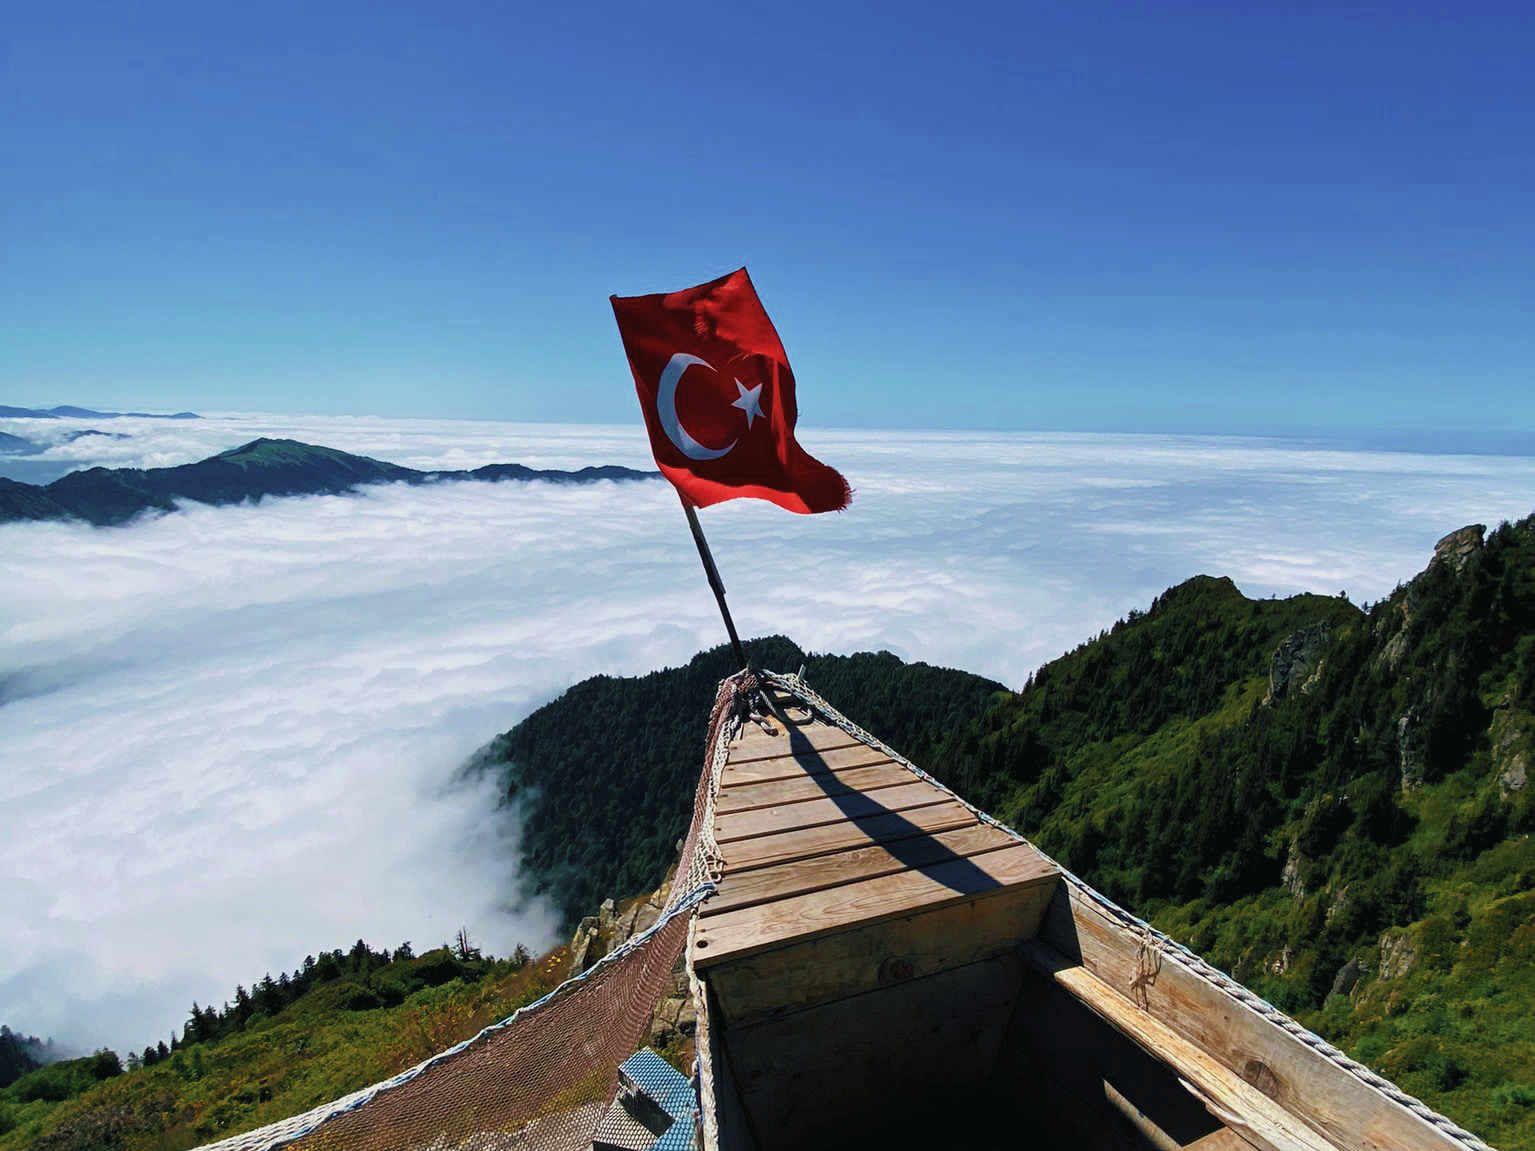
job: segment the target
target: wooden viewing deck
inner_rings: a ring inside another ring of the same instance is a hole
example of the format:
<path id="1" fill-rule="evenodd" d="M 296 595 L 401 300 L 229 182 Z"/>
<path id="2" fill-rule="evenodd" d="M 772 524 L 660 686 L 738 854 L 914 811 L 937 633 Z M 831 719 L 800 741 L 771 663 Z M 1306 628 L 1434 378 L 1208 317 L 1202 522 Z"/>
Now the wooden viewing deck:
<path id="1" fill-rule="evenodd" d="M 715 831 L 725 862 L 718 892 L 703 903 L 690 946 L 690 961 L 709 989 L 711 1022 L 728 1044 L 732 1080 L 761 1146 L 807 1146 L 847 1136 L 851 1109 L 903 1082 L 917 1097 L 964 1092 L 987 1075 L 1011 1012 L 1020 976 L 1020 943 L 1034 935 L 1058 884 L 1059 869 L 1031 846 L 983 821 L 946 791 L 779 695 L 780 721 L 771 735 L 749 724 L 730 746 L 716 807 Z"/>
<path id="2" fill-rule="evenodd" d="M 1147 925 L 1108 903 L 1028 844 L 980 818 L 951 793 L 816 714 L 784 690 L 773 689 L 774 732 L 747 725 L 727 747 L 712 825 L 723 857 L 722 878 L 692 924 L 688 959 L 704 990 L 699 1028 L 709 1151 L 849 1148 L 1011 1147 L 1228 1151 L 1468 1151 L 1485 1146 L 1409 1099 L 1353 1074 L 1286 1018 L 1156 937 Z"/>
<path id="3" fill-rule="evenodd" d="M 691 948 L 695 970 L 708 971 L 726 1017 L 735 1026 L 978 961 L 1009 950 L 1034 933 L 1055 887 L 1058 868 L 1028 844 L 985 822 L 947 792 L 843 731 L 799 711 L 784 710 L 788 723 L 772 736 L 751 725 L 731 744 L 716 807 L 715 832 L 726 862 L 718 893 L 704 903 Z M 998 922 L 1010 925 L 998 939 Z"/>

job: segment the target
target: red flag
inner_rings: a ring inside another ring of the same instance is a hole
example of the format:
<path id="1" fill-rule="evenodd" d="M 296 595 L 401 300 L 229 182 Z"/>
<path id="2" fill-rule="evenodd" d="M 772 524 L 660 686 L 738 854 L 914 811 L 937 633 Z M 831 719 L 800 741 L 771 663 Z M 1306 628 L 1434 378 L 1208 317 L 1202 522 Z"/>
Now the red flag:
<path id="1" fill-rule="evenodd" d="M 659 468 L 690 505 L 702 507 L 736 497 L 762 498 L 799 514 L 842 510 L 852 496 L 845 478 L 804 451 L 794 439 L 797 410 L 793 375 L 776 332 L 743 268 L 714 281 L 678 292 L 611 299 Z"/>

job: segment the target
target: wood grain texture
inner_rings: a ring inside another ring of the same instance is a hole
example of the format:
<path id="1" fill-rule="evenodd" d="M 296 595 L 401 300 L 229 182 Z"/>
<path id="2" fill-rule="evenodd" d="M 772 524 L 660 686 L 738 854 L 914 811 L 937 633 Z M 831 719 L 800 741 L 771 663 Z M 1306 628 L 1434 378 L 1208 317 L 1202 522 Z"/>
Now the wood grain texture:
<path id="1" fill-rule="evenodd" d="M 1228 1128 L 1223 1128 L 1184 1146 L 1184 1151 L 1249 1151 L 1254 1145 L 1245 1140 L 1236 1132 Z"/>
<path id="2" fill-rule="evenodd" d="M 787 755 L 743 762 L 727 761 L 722 776 L 722 788 L 748 783 L 767 782 L 775 779 L 800 777 L 838 769 L 893 762 L 883 753 L 859 742 L 850 746 L 832 749 L 801 757 Z"/>
<path id="3" fill-rule="evenodd" d="M 908 784 L 885 789 L 868 796 L 851 796 L 839 799 L 823 798 L 715 816 L 716 840 L 722 845 L 756 836 L 776 834 L 796 829 L 855 820 L 951 800 L 949 794 L 923 781 L 915 780 Z"/>
<path id="4" fill-rule="evenodd" d="M 1084 1151 L 1150 1151 L 1144 1126 L 1128 1122 L 1124 1109 L 1110 1101 L 1117 1093 L 1178 1146 L 1192 1145 L 1220 1128 L 1220 1122 L 1183 1087 L 1169 1066 L 1143 1050 L 1049 978 L 1028 967 L 993 1073 L 994 1098 L 1012 1114 L 1014 1131 L 1027 1131 L 1041 1148 L 1080 1148 Z"/>
<path id="5" fill-rule="evenodd" d="M 1019 999 L 993 1073 L 996 1098 L 1010 1107 L 1016 1130 L 1029 1131 L 1042 1147 L 1082 1149 L 1086 1151 L 1150 1151 L 1146 1145 L 1187 1147 L 1222 1129 L 1219 1121 L 1181 1084 L 1174 1070 L 1126 1037 L 1048 977 L 1029 968 L 1021 984 Z"/>
<path id="6" fill-rule="evenodd" d="M 774 720 L 776 734 L 768 735 L 755 725 L 748 725 L 729 746 L 729 760 L 737 763 L 788 756 L 807 750 L 823 751 L 862 744 L 841 729 L 816 721 L 786 725 Z"/>
<path id="7" fill-rule="evenodd" d="M 1431 1124 L 1359 1080 L 1251 1008 L 1228 995 L 1176 961 L 1146 956 L 1154 971 L 1149 979 L 1138 979 L 1140 937 L 1106 915 L 1074 885 L 1061 884 L 1040 936 L 1051 948 L 1123 997 L 1138 996 L 1143 1013 L 1245 1081 L 1257 1085 L 1284 1110 L 1304 1117 L 1308 1123 L 1344 1151 L 1428 1149 L 1459 1151 L 1460 1145 Z"/>
<path id="8" fill-rule="evenodd" d="M 704 1151 L 760 1151 L 750 1128 L 736 1085 L 725 1047 L 723 1015 L 712 993 L 704 986 L 704 993 L 697 1020 L 696 1051 L 702 1072 L 699 1077 L 701 1107 L 714 1121 L 704 1124 Z"/>
<path id="9" fill-rule="evenodd" d="M 896 840 L 976 824 L 975 814 L 950 798 L 915 809 L 906 809 L 898 814 L 887 814 L 765 835 L 729 843 L 722 847 L 727 874 L 738 874 L 749 869 L 830 854 L 853 847 Z"/>
<path id="10" fill-rule="evenodd" d="M 1015 952 L 1020 942 L 1034 936 L 1058 878 L 1052 876 L 1038 884 L 999 889 L 992 894 L 887 921 L 806 940 L 710 968 L 703 973 L 709 980 L 727 1027 L 749 1027 L 771 1018 L 779 1018 L 821 1004 L 864 994 L 968 964 Z M 700 933 L 707 933 L 707 921 L 698 920 Z M 699 953 L 695 946 L 691 954 L 696 963 Z"/>
<path id="11" fill-rule="evenodd" d="M 1172 1066 L 1181 1078 L 1187 1081 L 1215 1115 L 1262 1151 L 1336 1151 L 1335 1145 L 1308 1124 L 1300 1115 L 1271 1098 L 1078 964 L 1068 961 L 1047 944 L 1035 939 L 1022 947 L 1024 958 L 1150 1054 Z"/>
<path id="12" fill-rule="evenodd" d="M 911 1144 L 911 1127 L 937 1118 L 960 1147 L 973 1099 L 983 1087 L 1011 1010 L 1019 979 L 1019 960 L 1012 955 L 894 986 L 871 995 L 825 1005 L 745 1031 L 730 1031 L 727 1042 L 742 1101 L 766 1151 L 844 1148 L 854 1145 L 903 1146 Z"/>
<path id="13" fill-rule="evenodd" d="M 860 767 L 751 784 L 739 784 L 721 788 L 717 798 L 716 815 L 780 805 L 855 791 L 870 793 L 889 787 L 921 781 L 908 770 L 893 763 Z"/>
<path id="14" fill-rule="evenodd" d="M 695 966 L 703 967 L 777 947 L 793 942 L 913 914 L 918 911 L 998 893 L 1010 887 L 1036 885 L 1056 877 L 1056 868 L 1029 845 L 1020 843 L 969 860 L 964 858 L 815 892 L 704 919 L 695 944 Z"/>
<path id="15" fill-rule="evenodd" d="M 976 823 L 970 826 L 932 835 L 849 849 L 838 853 L 776 866 L 736 872 L 728 867 L 717 892 L 706 899 L 699 911 L 704 918 L 747 907 L 916 868 L 931 867 L 954 857 L 975 858 L 982 853 L 1008 848 L 1018 841 L 991 825 Z"/>

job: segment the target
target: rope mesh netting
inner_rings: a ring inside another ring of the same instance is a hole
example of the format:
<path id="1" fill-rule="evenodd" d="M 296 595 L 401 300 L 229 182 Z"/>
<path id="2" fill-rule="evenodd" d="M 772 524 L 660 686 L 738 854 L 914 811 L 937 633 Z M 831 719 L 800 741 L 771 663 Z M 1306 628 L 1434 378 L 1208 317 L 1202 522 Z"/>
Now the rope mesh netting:
<path id="1" fill-rule="evenodd" d="M 713 810 L 730 734 L 744 716 L 757 679 L 744 671 L 719 684 L 690 828 L 682 844 L 672 891 L 657 922 L 539 1001 L 402 1074 L 300 1116 L 206 1146 L 203 1151 L 495 1151 L 579 1151 L 590 1146 L 619 1090 L 619 1066 L 639 1049 L 648 1036 L 656 1007 L 669 992 L 697 905 L 712 891 L 720 872 L 720 856 L 713 834 Z"/>

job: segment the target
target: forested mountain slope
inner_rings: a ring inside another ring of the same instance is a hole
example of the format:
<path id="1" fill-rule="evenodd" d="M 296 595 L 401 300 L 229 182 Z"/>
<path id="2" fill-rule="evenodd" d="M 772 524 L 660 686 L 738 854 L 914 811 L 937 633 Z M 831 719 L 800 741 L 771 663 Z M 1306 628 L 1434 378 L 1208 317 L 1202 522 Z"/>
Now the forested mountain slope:
<path id="1" fill-rule="evenodd" d="M 1535 760 L 1535 517 L 1486 535 L 1479 526 L 1446 536 L 1426 570 L 1367 611 L 1328 596 L 1250 601 L 1228 580 L 1197 576 L 1041 671 L 1019 692 L 929 667 L 908 687 L 895 657 L 807 657 L 806 679 L 853 718 L 1103 890 L 1500 1147 L 1535 1146 L 1535 789 L 1526 784 Z M 602 897 L 644 890 L 669 860 L 688 817 L 714 682 L 732 669 L 720 650 L 636 682 L 601 678 L 581 684 L 498 740 L 487 759 L 504 761 L 510 793 L 526 800 L 525 867 L 571 916 L 588 913 Z M 753 663 L 783 671 L 798 667 L 799 651 L 778 638 L 752 652 Z"/>
<path id="2" fill-rule="evenodd" d="M 454 943 L 415 955 L 409 943 L 376 951 L 359 939 L 350 950 L 338 949 L 307 957 L 299 969 L 237 988 L 222 1010 L 193 1004 L 182 1033 L 123 1057 L 110 1050 L 25 1068 L 0 1091 L 0 1151 L 179 1151 L 299 1114 L 395 1074 L 455 1044 L 551 990 L 566 973 L 563 947 L 535 960 L 521 945 L 505 960 L 483 955 L 462 930 Z M 58 1053 L 0 1027 L 0 1053 L 13 1038 L 45 1057 Z"/>
<path id="3" fill-rule="evenodd" d="M 1535 1146 L 1535 840 L 1535 795 L 1527 784 L 1535 753 L 1535 521 L 1534 517 L 1484 535 L 1478 526 L 1445 537 L 1425 571 L 1368 611 L 1306 597 L 1275 603 L 1245 601 L 1229 584 L 1197 578 L 1160 597 L 1149 611 L 1045 668 L 1022 693 L 998 698 L 976 724 L 951 734 L 924 766 L 1025 833 L 1074 870 L 1323 1033 L 1500 1146 Z M 1279 622 L 1296 629 L 1281 646 L 1274 639 Z"/>
<path id="4" fill-rule="evenodd" d="M 21 1076 L 41 1066 L 53 1052 L 51 1045 L 33 1036 L 13 1033 L 8 1026 L 0 1025 L 0 1088 L 4 1088 Z"/>
<path id="5" fill-rule="evenodd" d="M 690 820 L 717 683 L 736 669 L 727 646 L 697 655 L 687 666 L 632 678 L 600 676 L 583 681 L 497 738 L 477 756 L 473 769 L 499 772 L 509 800 L 521 808 L 522 873 L 532 892 L 551 896 L 571 923 L 593 912 L 604 898 L 651 891 L 664 879 Z M 753 666 L 792 672 L 805 664 L 807 680 L 851 709 L 892 745 L 920 757 L 944 732 L 971 722 L 1003 685 L 968 673 L 903 662 L 892 655 L 808 656 L 787 639 L 778 636 L 746 642 L 747 655 Z"/>

